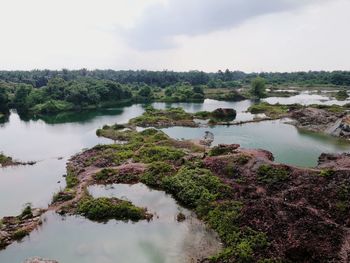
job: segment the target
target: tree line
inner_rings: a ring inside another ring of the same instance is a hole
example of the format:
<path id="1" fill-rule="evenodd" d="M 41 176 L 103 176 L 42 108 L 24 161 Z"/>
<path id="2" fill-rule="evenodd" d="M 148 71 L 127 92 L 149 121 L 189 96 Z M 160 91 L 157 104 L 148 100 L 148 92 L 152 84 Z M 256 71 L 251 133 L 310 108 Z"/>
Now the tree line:
<path id="1" fill-rule="evenodd" d="M 240 71 L 220 70 L 214 73 L 208 73 L 201 71 L 178 72 L 163 70 L 165 71 L 127 70 L 122 70 L 118 71 L 112 70 L 89 70 L 85 69 L 75 70 L 70 70 L 65 69 L 61 70 L 43 70 L 21 71 L 0 71 L 0 81 L 28 84 L 38 88 L 47 85 L 50 79 L 58 77 L 66 81 L 78 80 L 82 78 L 91 78 L 99 80 L 108 80 L 124 84 L 142 83 L 153 86 L 157 86 L 163 88 L 182 82 L 187 82 L 193 85 L 207 85 L 212 88 L 217 88 L 224 84 L 226 86 L 236 86 L 239 84 L 249 84 L 254 78 L 259 77 L 266 79 L 267 84 L 276 85 L 290 84 L 307 85 L 331 85 L 350 86 L 350 71 L 335 71 L 331 72 L 323 71 L 317 71 L 282 73 L 276 72 L 250 73 L 245 73 Z"/>

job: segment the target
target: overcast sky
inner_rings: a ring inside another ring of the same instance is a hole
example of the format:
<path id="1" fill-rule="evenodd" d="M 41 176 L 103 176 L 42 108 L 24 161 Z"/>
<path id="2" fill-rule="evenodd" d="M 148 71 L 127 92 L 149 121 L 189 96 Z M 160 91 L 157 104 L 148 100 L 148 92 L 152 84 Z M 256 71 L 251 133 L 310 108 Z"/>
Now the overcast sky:
<path id="1" fill-rule="evenodd" d="M 137 69 L 160 70 L 166 69 L 180 71 L 194 70 L 215 71 L 221 69 L 240 70 L 248 72 L 255 71 L 343 70 L 350 70 L 350 0 L 0 0 L 0 69 L 77 69 L 81 68 L 96 69 Z"/>

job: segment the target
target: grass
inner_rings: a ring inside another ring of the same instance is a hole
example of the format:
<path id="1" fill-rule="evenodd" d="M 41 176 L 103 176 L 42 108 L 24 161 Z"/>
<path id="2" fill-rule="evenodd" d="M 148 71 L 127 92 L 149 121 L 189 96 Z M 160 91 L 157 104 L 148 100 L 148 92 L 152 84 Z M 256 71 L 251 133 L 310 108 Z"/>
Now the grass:
<path id="1" fill-rule="evenodd" d="M 288 113 L 288 112 L 291 107 L 291 105 L 282 105 L 278 104 L 272 105 L 268 103 L 264 102 L 260 102 L 262 103 L 255 104 L 249 107 L 248 110 L 250 112 L 253 114 L 259 114 L 263 113 L 269 117 L 274 118 L 280 117 Z M 297 105 L 293 105 L 293 106 L 298 107 Z"/>
<path id="2" fill-rule="evenodd" d="M 74 188 L 77 184 L 78 186 L 79 181 L 77 177 L 72 170 L 68 169 L 67 172 L 66 179 L 65 177 L 66 181 L 66 186 L 69 190 L 69 188 Z"/>

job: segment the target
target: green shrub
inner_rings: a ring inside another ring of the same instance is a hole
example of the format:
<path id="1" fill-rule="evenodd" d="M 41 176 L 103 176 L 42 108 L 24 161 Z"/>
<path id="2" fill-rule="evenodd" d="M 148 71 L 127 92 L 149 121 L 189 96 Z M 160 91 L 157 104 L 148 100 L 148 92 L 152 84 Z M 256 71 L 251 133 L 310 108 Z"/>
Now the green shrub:
<path id="1" fill-rule="evenodd" d="M 194 117 L 201 119 L 209 119 L 211 117 L 211 113 L 208 111 L 198 111 L 200 112 L 196 112 L 194 115 Z"/>
<path id="2" fill-rule="evenodd" d="M 17 230 L 13 233 L 12 238 L 16 240 L 20 240 L 24 237 L 30 233 L 25 229 L 19 229 Z"/>
<path id="3" fill-rule="evenodd" d="M 183 167 L 177 174 L 173 176 L 164 177 L 162 182 L 162 186 L 166 191 L 171 193 L 180 201 L 184 204 L 190 207 L 202 209 L 203 206 L 207 206 L 210 202 L 216 200 L 216 199 L 225 195 L 228 193 L 228 186 L 222 183 L 219 178 L 213 175 L 209 170 L 197 168 L 191 169 L 192 168 Z"/>
<path id="4" fill-rule="evenodd" d="M 154 162 L 149 165 L 149 166 L 147 170 L 143 176 L 141 177 L 141 181 L 147 185 L 152 186 L 156 186 L 156 187 L 160 186 L 161 183 L 163 178 L 168 175 L 174 172 L 174 168 L 170 165 L 164 162 Z"/>
<path id="5" fill-rule="evenodd" d="M 335 171 L 331 169 L 325 169 L 321 170 L 319 175 L 323 177 L 330 177 L 334 175 Z"/>
<path id="6" fill-rule="evenodd" d="M 129 220 L 136 221 L 144 219 L 148 216 L 145 209 L 136 207 L 130 202 L 122 200 L 115 198 L 105 198 L 103 197 L 95 199 L 89 196 L 80 201 L 78 205 L 78 213 L 92 220 L 98 220 L 96 221 L 112 219 L 121 220 Z"/>
<path id="7" fill-rule="evenodd" d="M 76 186 L 77 184 L 78 186 L 79 181 L 77 177 L 73 172 L 68 170 L 67 173 L 65 180 L 66 178 L 66 187 L 68 188 L 72 188 Z"/>
<path id="8" fill-rule="evenodd" d="M 139 160 L 143 161 L 144 162 L 149 163 L 157 161 L 175 161 L 180 159 L 185 155 L 183 151 L 171 147 L 163 146 L 146 146 L 148 147 L 143 147 L 140 151 L 138 155 Z"/>
<path id="9" fill-rule="evenodd" d="M 117 171 L 113 169 L 107 168 L 106 168 L 102 169 L 102 170 L 98 172 L 93 176 L 95 180 L 99 181 L 103 181 L 108 179 L 112 176 L 116 175 L 117 173 Z"/>
<path id="10" fill-rule="evenodd" d="M 255 231 L 249 228 L 244 228 L 240 226 L 240 217 L 243 204 L 236 201 L 227 200 L 219 203 L 214 204 L 208 213 L 204 218 L 208 223 L 218 234 L 223 242 L 226 244 L 227 248 L 216 256 L 212 257 L 213 261 L 225 262 L 225 259 L 234 262 L 251 262 L 255 248 L 256 249 L 264 248 L 268 246 L 267 238 L 264 233 Z M 236 260 L 232 261 L 232 257 Z"/>
<path id="11" fill-rule="evenodd" d="M 29 218 L 33 217 L 31 204 L 28 203 L 22 211 L 20 215 L 20 218 Z"/>
<path id="12" fill-rule="evenodd" d="M 54 194 L 52 202 L 54 203 L 59 202 L 64 202 L 70 200 L 74 198 L 74 194 L 73 192 L 61 191 L 59 192 L 55 194 Z"/>
<path id="13" fill-rule="evenodd" d="M 261 182 L 268 184 L 274 184 L 280 182 L 286 181 L 288 179 L 289 175 L 289 171 L 285 168 L 275 167 L 270 165 L 262 164 L 258 169 L 258 180 Z"/>

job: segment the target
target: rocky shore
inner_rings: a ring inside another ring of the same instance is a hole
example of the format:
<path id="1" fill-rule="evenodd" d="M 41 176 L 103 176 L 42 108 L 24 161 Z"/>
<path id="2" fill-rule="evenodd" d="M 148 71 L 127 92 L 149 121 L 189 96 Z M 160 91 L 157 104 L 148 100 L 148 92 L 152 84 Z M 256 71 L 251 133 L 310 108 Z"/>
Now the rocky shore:
<path id="1" fill-rule="evenodd" d="M 350 109 L 348 105 L 342 106 L 333 105 L 331 106 L 318 105 L 304 106 L 298 104 L 286 105 L 279 105 L 281 104 L 272 105 L 265 103 L 261 103 L 256 105 L 251 106 L 248 111 L 252 113 L 263 113 L 267 115 L 267 118 L 258 119 L 255 121 L 262 121 L 272 119 L 288 118 L 292 120 L 290 123 L 300 129 L 308 130 L 308 131 L 328 134 L 337 137 L 348 139 L 350 139 Z"/>
<path id="2" fill-rule="evenodd" d="M 67 188 L 55 195 L 48 209 L 63 214 L 80 214 L 94 220 L 97 214 L 91 209 L 101 202 L 113 211 L 106 219 L 120 216 L 119 200 L 95 200 L 87 192 L 87 186 L 95 184 L 130 183 L 141 182 L 151 187 L 166 191 L 183 205 L 191 209 L 211 228 L 217 232 L 226 247 L 222 252 L 212 257 L 204 256 L 202 262 L 350 262 L 350 154 L 321 154 L 317 167 L 310 169 L 275 163 L 272 153 L 264 150 L 243 149 L 238 144 L 203 147 L 190 142 L 173 140 L 162 132 L 154 129 L 147 129 L 141 132 L 133 130 L 116 130 L 112 128 L 106 128 L 106 132 L 111 129 L 116 137 L 123 138 L 125 143 L 97 146 L 72 157 L 67 166 Z M 27 217 L 23 216 L 4 218 L 0 227 L 0 244 L 4 247 L 27 234 L 40 224 L 40 215 L 45 211 L 41 210 Z M 133 211 L 132 215 L 139 219 L 150 219 L 145 209 L 135 207 L 131 204 L 124 204 L 127 212 Z"/>
<path id="3" fill-rule="evenodd" d="M 14 160 L 13 158 L 5 155 L 1 153 L 0 154 L 0 168 L 3 167 L 11 166 L 22 165 L 33 165 L 37 163 L 35 161 L 23 162 Z"/>

